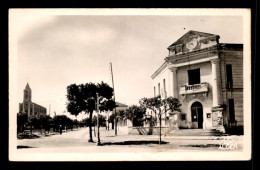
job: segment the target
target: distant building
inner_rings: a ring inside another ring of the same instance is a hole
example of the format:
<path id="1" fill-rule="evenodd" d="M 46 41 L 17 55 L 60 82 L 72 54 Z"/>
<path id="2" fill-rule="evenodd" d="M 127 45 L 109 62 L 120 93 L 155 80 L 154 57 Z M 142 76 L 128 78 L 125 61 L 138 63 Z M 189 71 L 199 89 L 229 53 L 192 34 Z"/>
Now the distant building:
<path id="1" fill-rule="evenodd" d="M 126 110 L 128 106 L 119 102 L 116 102 L 116 110 L 117 112 L 122 111 L 126 111 Z"/>
<path id="2" fill-rule="evenodd" d="M 128 107 L 128 105 L 123 104 L 119 102 L 116 102 L 116 109 L 113 109 L 113 111 L 110 111 L 106 112 L 106 117 L 107 125 L 108 127 L 108 123 L 109 117 L 113 114 L 115 114 L 115 110 L 117 114 L 121 111 L 127 112 L 126 111 L 126 110 Z M 122 118 L 118 119 L 118 121 L 117 125 L 120 126 L 126 126 L 127 122 L 127 120 L 125 119 L 120 119 Z"/>
<path id="3" fill-rule="evenodd" d="M 47 109 L 44 107 L 32 102 L 31 100 L 32 98 L 32 92 L 31 87 L 30 89 L 28 82 L 24 90 L 24 92 L 23 103 L 19 103 L 19 112 L 27 113 L 29 115 L 27 116 L 36 115 L 42 114 L 46 115 L 47 113 Z"/>
<path id="4" fill-rule="evenodd" d="M 119 113 L 122 111 L 126 112 L 126 110 L 128 106 L 119 102 L 116 102 L 116 112 Z M 127 124 L 127 119 L 118 119 L 118 121 L 117 125 L 120 126 L 126 126 Z M 113 113 L 115 113 L 115 109 L 114 108 Z"/>
<path id="5" fill-rule="evenodd" d="M 224 131 L 224 128 L 243 127 L 244 114 L 243 113 L 243 44 L 231 44 L 219 43 L 219 35 L 212 34 L 195 31 L 189 31 L 167 48 L 170 54 L 164 59 L 165 61 L 152 76 L 153 84 L 153 92 L 154 96 L 160 95 L 163 98 L 171 96 L 179 99 L 182 104 L 180 111 L 172 120 L 172 122 L 176 128 L 197 129 L 218 129 Z M 170 112 L 162 117 L 166 122 L 162 124 L 167 126 L 170 114 Z M 156 115 L 153 112 L 149 111 L 149 115 Z"/>

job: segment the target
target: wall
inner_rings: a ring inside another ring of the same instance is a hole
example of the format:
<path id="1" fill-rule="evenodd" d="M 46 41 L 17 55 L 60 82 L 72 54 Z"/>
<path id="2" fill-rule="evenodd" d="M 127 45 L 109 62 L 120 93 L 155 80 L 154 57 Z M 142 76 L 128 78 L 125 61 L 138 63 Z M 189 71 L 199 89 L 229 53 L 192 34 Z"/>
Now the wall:
<path id="1" fill-rule="evenodd" d="M 32 115 L 45 114 L 46 116 L 47 112 L 47 109 L 39 105 L 28 101 L 24 101 L 25 114 L 26 113 L 28 113 L 28 116 Z M 19 106 L 19 111 L 23 111 L 23 103 L 20 103 Z M 30 106 L 30 114 L 29 114 L 28 110 L 29 112 L 29 104 Z"/>
<path id="2" fill-rule="evenodd" d="M 131 135 L 159 135 L 160 132 L 159 129 L 160 131 L 159 127 L 128 127 L 128 134 Z M 161 130 L 161 134 L 164 135 L 168 135 L 170 131 L 169 132 L 169 127 L 162 127 Z"/>
<path id="3" fill-rule="evenodd" d="M 170 83 L 169 79 L 170 80 L 169 76 L 170 76 L 169 72 L 170 72 L 168 68 L 166 66 L 166 68 L 162 70 L 160 74 L 156 76 L 153 80 L 153 89 L 152 87 L 153 91 L 155 86 L 156 90 L 156 95 L 159 95 L 158 90 L 158 83 L 160 83 L 160 90 L 163 89 L 163 81 L 165 78 L 165 84 L 167 95 L 168 96 L 170 96 Z M 154 90 L 153 93 L 154 95 Z"/>
<path id="4" fill-rule="evenodd" d="M 177 71 L 177 75 L 179 100 L 182 104 L 181 108 L 181 112 L 178 116 L 179 122 L 179 127 L 182 128 L 197 128 L 197 123 L 192 122 L 191 117 L 191 112 L 190 108 L 193 103 L 197 101 L 201 103 L 203 107 L 203 129 L 211 129 L 212 127 L 212 116 L 209 118 L 207 118 L 207 113 L 211 113 L 212 103 L 212 89 L 211 62 L 204 62 L 206 63 L 201 63 L 188 66 L 180 67 L 178 67 Z M 200 68 L 200 76 L 201 82 L 207 82 L 209 85 L 209 90 L 207 96 L 203 96 L 203 94 L 202 93 L 192 94 L 187 94 L 185 98 L 179 94 L 181 84 L 182 85 L 188 84 L 188 70 L 191 69 L 196 69 Z M 182 121 L 181 116 L 182 114 L 186 115 L 186 119 Z"/>
<path id="5" fill-rule="evenodd" d="M 221 53 L 220 57 L 221 59 L 221 75 L 223 98 L 223 102 L 226 106 L 226 110 L 224 114 L 224 125 L 228 127 L 229 113 L 228 99 L 234 99 L 235 113 L 235 119 L 237 122 L 237 126 L 243 126 L 243 51 L 228 51 L 230 52 L 225 52 Z M 232 66 L 233 90 L 227 90 L 226 87 L 226 64 L 231 64 Z"/>
<path id="6" fill-rule="evenodd" d="M 167 95 L 167 97 L 172 96 L 172 92 L 173 90 L 169 87 L 172 87 L 172 85 L 170 81 L 171 80 L 172 80 L 170 76 L 172 75 L 171 71 L 167 68 L 167 65 L 153 80 L 153 86 L 152 91 L 153 89 L 152 93 L 154 94 L 154 86 L 156 89 L 156 95 L 159 95 L 158 90 L 158 83 L 160 83 L 160 91 L 164 88 L 163 85 L 163 81 L 165 78 L 165 88 Z M 168 125 L 167 124 L 168 122 L 166 117 L 168 117 L 168 114 L 163 114 L 162 117 L 162 126 Z M 154 112 L 152 112 L 152 115 L 154 115 Z M 151 111 L 148 112 L 151 114 Z"/>

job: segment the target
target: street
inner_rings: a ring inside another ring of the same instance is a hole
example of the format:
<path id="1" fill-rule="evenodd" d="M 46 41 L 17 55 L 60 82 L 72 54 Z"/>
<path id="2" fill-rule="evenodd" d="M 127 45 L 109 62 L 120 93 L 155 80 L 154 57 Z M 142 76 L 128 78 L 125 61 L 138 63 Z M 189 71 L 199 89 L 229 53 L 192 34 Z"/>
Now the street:
<path id="1" fill-rule="evenodd" d="M 105 152 L 109 153 L 111 152 L 115 153 L 126 152 L 157 152 L 200 151 L 206 152 L 213 151 L 242 151 L 242 142 L 243 136 L 229 136 L 228 139 L 232 139 L 233 143 L 235 143 L 237 147 L 232 148 L 225 146 L 231 140 L 225 140 L 225 137 L 212 136 L 162 136 L 162 141 L 163 141 L 161 145 L 158 144 L 159 136 L 155 135 L 127 135 L 127 129 L 122 127 L 119 128 L 118 134 L 116 137 L 114 130 L 110 129 L 108 132 L 103 126 L 100 130 L 100 137 L 102 146 L 96 146 L 97 136 L 93 135 L 93 139 L 95 143 L 88 143 L 89 135 L 89 128 L 81 128 L 59 134 L 51 135 L 46 137 L 42 137 L 34 139 L 27 139 L 17 140 L 17 145 L 20 151 L 47 152 L 60 152 L 73 153 L 96 152 L 94 153 Z M 220 149 L 220 144 L 224 144 L 224 148 Z"/>

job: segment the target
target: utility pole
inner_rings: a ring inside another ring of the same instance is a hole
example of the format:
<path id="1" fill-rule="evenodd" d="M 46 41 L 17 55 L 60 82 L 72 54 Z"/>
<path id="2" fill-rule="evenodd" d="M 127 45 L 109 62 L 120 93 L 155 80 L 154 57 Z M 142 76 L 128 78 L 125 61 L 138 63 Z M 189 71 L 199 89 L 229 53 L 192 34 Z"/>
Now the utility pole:
<path id="1" fill-rule="evenodd" d="M 114 102 L 116 103 L 115 97 L 115 93 L 114 84 L 113 76 L 112 63 L 110 63 L 111 72 L 112 80 L 112 84 L 114 92 Z M 116 111 L 116 107 L 114 108 L 115 112 L 115 118 L 114 123 L 115 121 L 115 128 L 114 126 L 115 130 L 115 135 L 117 135 L 117 118 Z"/>
<path id="2" fill-rule="evenodd" d="M 99 126 L 99 95 L 97 92 L 96 96 L 97 94 L 97 100 L 96 101 L 97 107 L 96 112 L 97 110 L 97 131 L 98 129 L 97 135 L 98 139 L 97 144 L 99 147 L 101 145 L 100 140 Z"/>

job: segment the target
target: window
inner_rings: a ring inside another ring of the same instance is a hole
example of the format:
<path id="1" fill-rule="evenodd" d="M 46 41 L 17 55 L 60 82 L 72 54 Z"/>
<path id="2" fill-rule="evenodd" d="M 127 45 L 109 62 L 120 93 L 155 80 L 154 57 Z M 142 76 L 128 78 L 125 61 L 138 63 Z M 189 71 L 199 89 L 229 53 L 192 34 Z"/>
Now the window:
<path id="1" fill-rule="evenodd" d="M 160 95 L 160 83 L 158 83 L 158 95 Z"/>
<path id="2" fill-rule="evenodd" d="M 226 70 L 227 84 L 226 83 L 227 89 L 229 89 L 233 88 L 233 84 L 232 71 L 232 65 L 231 64 L 227 64 L 226 66 Z"/>
<path id="3" fill-rule="evenodd" d="M 181 114 L 181 120 L 186 120 L 186 115 L 185 114 Z"/>
<path id="4" fill-rule="evenodd" d="M 234 103 L 234 99 L 230 99 L 228 100 L 229 102 L 229 120 L 231 121 L 235 121 L 235 114 Z"/>
<path id="5" fill-rule="evenodd" d="M 176 47 L 176 53 L 181 53 L 182 51 L 182 44 L 178 45 Z"/>
<path id="6" fill-rule="evenodd" d="M 166 90 L 166 82 L 164 78 L 163 80 L 163 85 L 164 93 Z"/>
<path id="7" fill-rule="evenodd" d="M 170 57 L 172 55 L 174 55 L 176 54 L 175 50 L 170 50 L 169 53 Z"/>
<path id="8" fill-rule="evenodd" d="M 200 69 L 195 69 L 193 70 L 188 70 L 188 73 L 189 85 L 198 84 L 200 84 Z"/>

